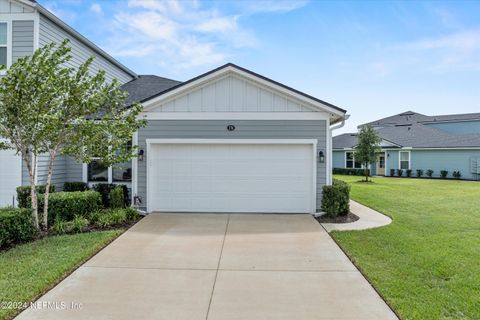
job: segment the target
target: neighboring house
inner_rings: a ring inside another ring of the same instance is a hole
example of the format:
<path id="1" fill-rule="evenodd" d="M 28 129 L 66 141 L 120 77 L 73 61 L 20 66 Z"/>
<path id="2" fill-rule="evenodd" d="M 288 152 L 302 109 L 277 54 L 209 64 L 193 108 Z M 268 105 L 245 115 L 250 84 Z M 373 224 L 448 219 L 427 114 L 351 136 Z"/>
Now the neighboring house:
<path id="1" fill-rule="evenodd" d="M 332 130 L 345 120 L 345 110 L 235 65 L 228 64 L 184 82 L 176 81 L 152 75 L 137 76 L 41 7 L 29 1 L 1 1 L 4 7 L 7 2 L 9 10 L 15 5 L 15 11 L 28 10 L 19 20 L 31 19 L 33 28 L 32 48 L 24 54 L 31 54 L 35 48 L 50 41 L 60 42 L 66 36 L 76 41 L 72 51 L 78 64 L 93 53 L 103 64 L 98 68 L 107 70 L 108 76 L 119 78 L 130 95 L 127 103 L 141 102 L 145 108 L 142 115 L 148 119 L 148 126 L 132 136 L 132 143 L 140 146 L 139 159 L 108 169 L 96 160 L 84 165 L 65 157 L 59 159 L 56 164 L 53 182 L 59 191 L 65 181 L 84 181 L 88 183 L 125 183 L 131 190 L 132 199 L 136 195 L 143 201 L 138 205 L 148 211 L 263 212 L 312 213 L 321 209 L 321 187 L 332 182 L 331 142 Z M 18 156 L 0 152 L 0 180 L 9 175 L 9 183 L 2 184 L 0 192 L 0 205 L 11 204 L 17 185 L 28 185 L 28 177 Z M 0 17 L 7 21 L 7 30 L 11 30 L 17 15 L 4 13 Z M 46 171 L 41 162 L 37 182 L 44 183 Z M 56 36 L 41 42 L 47 32 L 42 25 L 50 25 L 48 34 L 55 32 Z M 11 171 L 10 161 L 15 161 L 17 167 Z M 7 39 L 15 36 L 11 31 L 7 31 Z M 7 56 L 12 56 L 11 49 L 7 47 Z"/>
<path id="2" fill-rule="evenodd" d="M 439 177 L 441 169 L 448 171 L 448 176 L 452 177 L 453 171 L 460 171 L 463 179 L 480 180 L 480 113 L 433 116 L 429 116 L 410 111 L 368 123 L 376 129 L 382 139 L 381 146 L 382 152 L 377 155 L 377 161 L 370 166 L 373 175 L 390 175 L 391 169 L 413 169 L 412 175 L 416 175 L 416 170 L 420 169 L 425 171 L 429 169 L 434 170 L 433 177 Z M 333 138 L 333 168 L 361 168 L 361 164 L 356 162 L 354 148 L 358 142 L 357 133 L 346 133 Z"/>

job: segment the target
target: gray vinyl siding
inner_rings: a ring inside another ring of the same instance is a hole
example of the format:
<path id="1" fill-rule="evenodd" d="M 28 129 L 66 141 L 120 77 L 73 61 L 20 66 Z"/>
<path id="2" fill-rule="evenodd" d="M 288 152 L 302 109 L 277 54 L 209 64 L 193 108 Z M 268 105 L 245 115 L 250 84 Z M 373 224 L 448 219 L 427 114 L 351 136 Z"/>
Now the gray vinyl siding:
<path id="1" fill-rule="evenodd" d="M 21 21 L 17 20 L 12 22 L 12 63 L 15 63 L 19 58 L 31 55 L 33 54 L 34 42 L 34 20 L 23 20 Z"/>
<path id="2" fill-rule="evenodd" d="M 63 191 L 63 185 L 66 180 L 67 173 L 66 160 L 64 156 L 58 156 L 55 160 L 53 164 L 53 171 L 51 183 L 55 185 L 56 191 Z M 49 155 L 46 155 L 39 157 L 38 161 L 37 172 L 37 184 L 46 184 L 48 173 Z"/>
<path id="3" fill-rule="evenodd" d="M 66 165 L 67 173 L 65 179 L 66 177 L 66 182 L 78 182 L 82 181 L 83 177 L 83 164 L 78 162 L 72 158 L 70 157 L 66 157 Z"/>
<path id="4" fill-rule="evenodd" d="M 53 42 L 59 44 L 66 38 L 70 39 L 70 45 L 72 49 L 72 59 L 69 63 L 69 66 L 77 68 L 91 56 L 96 56 L 91 67 L 91 72 L 97 72 L 100 70 L 105 70 L 107 80 L 110 81 L 114 78 L 118 79 L 123 84 L 134 78 L 103 57 L 95 53 L 93 50 L 76 39 L 45 16 L 40 15 L 40 26 L 39 43 L 40 47 L 49 44 Z"/>
<path id="5" fill-rule="evenodd" d="M 139 130 L 138 137 L 138 144 L 141 149 L 146 150 L 146 139 L 165 138 L 187 138 L 220 139 L 318 139 L 317 151 L 326 151 L 326 121 L 322 120 L 300 120 L 296 121 L 290 120 L 286 121 L 268 120 L 241 121 L 213 120 L 152 120 L 148 122 L 147 127 Z M 138 161 L 138 181 L 137 179 L 138 194 L 142 199 L 144 205 L 146 202 L 146 161 Z M 316 205 L 318 211 L 321 207 L 322 188 L 326 183 L 326 164 L 317 162 L 317 196 Z M 226 125 L 234 125 L 237 129 L 232 132 L 226 130 Z"/>
<path id="6" fill-rule="evenodd" d="M 83 165 L 70 157 L 66 156 L 59 156 L 55 161 L 53 167 L 52 184 L 54 184 L 57 191 L 62 191 L 64 182 L 73 182 L 82 181 L 82 171 Z M 48 173 L 48 162 L 49 158 L 46 154 L 38 158 L 37 175 L 37 184 L 45 184 Z M 29 185 L 30 183 L 27 166 L 22 162 L 22 185 Z"/>

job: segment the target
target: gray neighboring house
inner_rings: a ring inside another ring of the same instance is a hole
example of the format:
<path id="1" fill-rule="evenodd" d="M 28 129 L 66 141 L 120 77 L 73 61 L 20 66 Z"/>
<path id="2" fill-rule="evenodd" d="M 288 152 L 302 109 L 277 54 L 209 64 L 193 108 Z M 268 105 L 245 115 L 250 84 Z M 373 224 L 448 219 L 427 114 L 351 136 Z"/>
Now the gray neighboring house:
<path id="1" fill-rule="evenodd" d="M 59 191 L 66 181 L 83 181 L 89 184 L 102 183 L 126 184 L 131 192 L 132 200 L 136 195 L 141 201 L 140 206 L 148 212 L 158 211 L 179 212 L 250 212 L 313 213 L 321 209 L 321 187 L 332 182 L 332 131 L 343 124 L 346 114 L 345 110 L 233 64 L 227 64 L 190 80 L 181 82 L 152 75 L 137 75 L 121 64 L 35 2 L 23 0 L 0 0 L 0 41 L 3 31 L 7 40 L 4 53 L 8 67 L 15 58 L 16 47 L 11 43 L 22 42 L 21 56 L 30 54 L 38 47 L 53 41 L 60 42 L 66 37 L 72 40 L 74 61 L 77 65 L 91 55 L 97 56 L 94 70 L 105 69 L 110 79 L 117 78 L 123 83 L 123 89 L 130 93 L 128 103 L 141 102 L 145 108 L 142 116 L 148 120 L 148 126 L 132 136 L 132 143 L 140 147 L 139 157 L 130 162 L 106 169 L 96 160 L 88 164 L 78 163 L 67 157 L 61 157 L 56 161 L 53 182 Z M 19 157 L 10 152 L 0 152 L 0 177 L 4 182 L 0 187 L 0 205 L 13 204 L 16 185 L 28 185 L 28 177 Z M 39 163 L 37 182 L 44 183 L 46 174 L 46 157 Z M 24 32 L 18 39 L 15 30 Z"/>
<path id="2" fill-rule="evenodd" d="M 372 174 L 390 176 L 393 169 L 397 176 L 396 169 L 413 170 L 412 175 L 416 176 L 416 170 L 419 169 L 425 172 L 430 169 L 434 171 L 433 177 L 439 177 L 442 170 L 448 171 L 448 177 L 451 178 L 454 171 L 459 171 L 463 179 L 474 180 L 480 180 L 480 113 L 460 114 L 430 116 L 410 111 L 368 123 L 376 129 L 382 139 L 381 146 L 383 151 L 377 155 L 377 161 L 371 164 Z M 354 148 L 358 142 L 357 133 L 346 133 L 333 138 L 333 168 L 362 168 L 361 164 L 356 161 Z"/>

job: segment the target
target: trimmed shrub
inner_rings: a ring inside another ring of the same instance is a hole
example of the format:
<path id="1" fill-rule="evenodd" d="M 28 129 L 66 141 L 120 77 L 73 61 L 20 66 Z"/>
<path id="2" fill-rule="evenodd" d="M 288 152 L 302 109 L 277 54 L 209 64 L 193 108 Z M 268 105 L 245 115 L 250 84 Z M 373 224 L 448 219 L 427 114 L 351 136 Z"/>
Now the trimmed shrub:
<path id="1" fill-rule="evenodd" d="M 395 169 L 390 169 L 390 176 L 393 176 L 391 177 L 395 176 Z"/>
<path id="2" fill-rule="evenodd" d="M 403 170 L 402 169 L 398 169 L 396 170 L 398 177 L 401 177 L 403 174 Z"/>
<path id="3" fill-rule="evenodd" d="M 71 222 L 73 226 L 73 232 L 75 232 L 79 233 L 85 230 L 85 229 L 89 224 L 89 220 L 83 217 L 77 215 L 76 214 L 74 218 Z"/>
<path id="4" fill-rule="evenodd" d="M 333 170 L 333 174 L 347 175 L 362 176 L 365 174 L 364 169 L 345 168 L 334 168 Z M 370 171 L 369 174 L 370 176 Z"/>
<path id="5" fill-rule="evenodd" d="M 123 190 L 125 207 L 129 206 L 130 203 L 129 198 L 129 194 L 128 189 L 126 185 L 116 184 L 100 183 L 92 186 L 92 189 L 100 193 L 101 195 L 102 203 L 104 208 L 108 208 L 112 207 L 111 191 L 115 188 L 120 186 Z"/>
<path id="6" fill-rule="evenodd" d="M 117 186 L 111 190 L 110 193 L 111 207 L 114 208 L 125 208 L 124 192 L 123 188 L 121 186 Z"/>
<path id="7" fill-rule="evenodd" d="M 446 170 L 441 170 L 440 173 L 441 178 L 447 178 L 448 174 L 448 171 Z"/>
<path id="8" fill-rule="evenodd" d="M 83 182 L 65 182 L 63 187 L 63 191 L 66 192 L 85 191 L 89 190 L 88 185 L 87 183 Z"/>
<path id="9" fill-rule="evenodd" d="M 137 210 L 133 208 L 129 207 L 130 208 L 114 209 L 104 209 L 93 212 L 89 215 L 89 219 L 91 223 L 99 227 L 108 227 L 117 224 L 138 219 L 140 216 Z"/>
<path id="10" fill-rule="evenodd" d="M 452 174 L 452 176 L 456 179 L 460 179 L 461 177 L 462 176 L 460 171 L 454 171 Z"/>
<path id="11" fill-rule="evenodd" d="M 432 178 L 434 171 L 430 169 L 429 168 L 426 172 L 426 175 L 430 178 Z"/>
<path id="12" fill-rule="evenodd" d="M 31 210 L 24 208 L 2 208 L 0 211 L 0 248 L 4 248 L 16 243 L 28 241 L 34 239 L 36 232 L 32 222 Z"/>
<path id="13" fill-rule="evenodd" d="M 126 215 L 127 220 L 131 221 L 132 220 L 138 219 L 140 216 L 140 215 L 136 209 L 130 207 L 125 209 Z"/>
<path id="14" fill-rule="evenodd" d="M 332 186 L 324 186 L 323 188 L 322 207 L 322 211 L 326 212 L 329 216 L 334 217 L 341 215 L 347 215 L 349 212 L 349 202 L 350 186 L 346 183 L 340 180 L 334 179 Z"/>
<path id="15" fill-rule="evenodd" d="M 406 175 L 407 177 L 411 177 L 412 174 L 412 170 L 411 169 L 407 169 L 406 171 Z"/>
<path id="16" fill-rule="evenodd" d="M 85 217 L 92 212 L 98 210 L 101 206 L 101 198 L 99 193 L 94 191 L 86 191 L 82 192 L 76 191 L 78 192 L 64 192 L 52 193 L 49 198 L 49 221 L 52 222 L 58 220 L 69 221 L 73 220 L 75 216 Z M 39 197 L 39 212 L 42 212 L 43 208 L 44 199 L 43 195 Z"/>
<path id="17" fill-rule="evenodd" d="M 29 186 L 21 186 L 16 188 L 18 205 L 19 208 L 30 208 L 31 206 L 31 198 L 30 200 L 31 192 L 31 187 Z M 46 189 L 46 185 L 37 185 L 36 187 L 37 193 L 38 195 L 43 194 L 45 193 Z M 51 184 L 50 189 L 50 193 L 56 192 L 55 191 L 55 186 Z"/>
<path id="18" fill-rule="evenodd" d="M 416 172 L 416 176 L 419 178 L 423 176 L 424 172 L 422 169 L 417 169 Z"/>

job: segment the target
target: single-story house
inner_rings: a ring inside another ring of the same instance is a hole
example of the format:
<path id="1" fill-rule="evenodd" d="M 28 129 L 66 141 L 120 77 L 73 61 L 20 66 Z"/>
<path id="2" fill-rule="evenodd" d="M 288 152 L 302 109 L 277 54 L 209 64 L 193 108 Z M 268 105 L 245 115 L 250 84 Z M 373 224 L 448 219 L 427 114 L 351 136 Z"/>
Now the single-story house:
<path id="1" fill-rule="evenodd" d="M 448 171 L 448 177 L 452 177 L 454 171 L 460 172 L 462 179 L 480 180 L 480 113 L 430 116 L 410 111 L 367 123 L 374 127 L 382 139 L 381 146 L 381 152 L 377 154 L 376 162 L 370 165 L 371 173 L 375 175 L 392 175 L 392 168 L 397 176 L 397 169 L 412 170 L 412 176 L 416 176 L 416 170 L 433 170 L 433 177 L 439 177 L 442 170 Z M 355 147 L 358 142 L 358 133 L 346 133 L 333 137 L 333 168 L 362 168 L 361 164 L 355 160 Z"/>
<path id="2" fill-rule="evenodd" d="M 227 64 L 184 82 L 148 75 L 137 75 L 35 2 L 23 0 L 0 0 L 0 22 L 0 34 L 5 33 L 7 67 L 18 56 L 30 54 L 40 46 L 53 41 L 60 42 L 65 38 L 71 39 L 75 64 L 84 60 L 90 55 L 96 55 L 94 70 L 105 69 L 110 78 L 118 78 L 129 95 L 128 104 L 139 100 L 144 106 L 143 116 L 149 121 L 147 127 L 140 130 L 132 137 L 132 144 L 140 146 L 139 157 L 130 162 L 107 168 L 95 160 L 88 164 L 78 163 L 67 157 L 59 157 L 55 164 L 53 182 L 59 191 L 66 181 L 83 181 L 89 184 L 102 183 L 115 183 L 127 185 L 138 204 L 148 212 L 156 211 L 313 213 L 320 210 L 322 198 L 322 186 L 332 182 L 331 167 L 332 130 L 344 122 L 347 113 L 343 109 L 233 64 Z M 15 187 L 28 184 L 28 174 L 19 156 L 10 151 L 1 151 L 0 156 L 0 206 L 14 203 Z M 46 176 L 46 155 L 38 166 L 37 183 L 44 184 Z M 16 44 L 21 38 L 22 49 L 17 51 Z"/>

